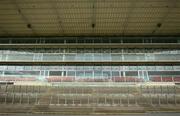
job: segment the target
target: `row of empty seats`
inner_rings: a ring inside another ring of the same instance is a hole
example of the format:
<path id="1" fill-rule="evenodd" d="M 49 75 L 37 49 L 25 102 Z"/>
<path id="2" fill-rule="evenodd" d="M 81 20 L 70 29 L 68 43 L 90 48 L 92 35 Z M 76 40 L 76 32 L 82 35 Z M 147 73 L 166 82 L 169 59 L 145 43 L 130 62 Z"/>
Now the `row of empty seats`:
<path id="1" fill-rule="evenodd" d="M 61 54 L 56 54 L 52 53 L 46 54 L 25 54 L 15 53 L 13 54 L 3 54 L 3 55 L 2 59 L 0 56 L 0 61 L 5 61 L 3 60 L 12 61 L 146 61 L 144 60 L 153 61 L 151 60 L 160 61 L 165 60 L 169 61 L 174 60 L 180 60 L 180 54 L 172 54 L 168 53 L 164 54 L 139 54 L 135 53 L 131 54 L 120 54 L 102 53 L 81 53 L 67 54 L 69 53 Z"/>
<path id="2" fill-rule="evenodd" d="M 49 82 L 75 82 L 73 81 L 82 82 L 142 82 L 146 81 L 143 78 L 135 77 L 113 77 L 95 78 L 91 77 L 93 78 L 88 77 L 90 78 L 84 77 L 86 78 L 81 77 L 79 78 L 71 77 L 63 76 L 65 77 L 57 76 L 51 76 L 44 79 L 48 80 L 46 81 Z M 150 81 L 155 82 L 180 82 L 180 77 L 164 77 L 157 76 L 153 77 L 149 77 L 149 82 Z M 15 77 L 11 77 L 3 76 L 5 77 L 0 77 L 0 81 L 37 81 L 39 80 L 35 77 L 19 77 L 13 76 Z M 147 79 L 146 82 L 147 81 L 148 81 Z"/>
<path id="3" fill-rule="evenodd" d="M 150 81 L 155 82 L 180 82 L 180 77 L 161 77 L 157 76 L 159 77 L 150 77 Z"/>
<path id="4" fill-rule="evenodd" d="M 11 77 L 3 76 L 5 77 L 0 77 L 0 81 L 36 81 L 38 79 L 35 77 L 16 77 L 18 76 Z"/>
<path id="5" fill-rule="evenodd" d="M 48 82 L 71 82 L 75 81 L 80 82 L 143 82 L 144 80 L 144 79 L 136 77 L 114 77 L 110 78 L 106 77 L 102 78 L 103 77 L 99 78 L 95 78 L 91 77 L 93 78 L 89 78 L 85 77 L 87 78 L 84 78 L 80 77 L 82 78 L 68 77 L 52 76 L 47 78 L 46 78 Z"/>
<path id="6" fill-rule="evenodd" d="M 100 87 L 98 86 L 80 86 L 74 87 L 70 85 L 62 86 L 60 83 L 60 86 L 28 86 L 6 85 L 1 85 L 0 88 L 0 104 L 53 104 L 70 105 L 85 104 L 92 105 L 105 104 L 103 105 L 109 104 L 113 105 L 130 104 L 148 105 L 157 104 L 180 104 L 180 98 L 178 95 L 180 91 L 179 92 L 179 87 L 173 86 L 174 85 L 164 86 L 150 86 L 145 85 L 141 86 L 134 85 L 114 86 L 111 87 L 107 86 Z"/>

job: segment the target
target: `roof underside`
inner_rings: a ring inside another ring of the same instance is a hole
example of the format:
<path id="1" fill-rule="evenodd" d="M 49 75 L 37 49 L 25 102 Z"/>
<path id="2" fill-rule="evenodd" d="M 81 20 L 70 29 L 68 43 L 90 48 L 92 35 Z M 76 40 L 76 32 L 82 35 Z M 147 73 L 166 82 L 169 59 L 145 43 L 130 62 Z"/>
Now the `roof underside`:
<path id="1" fill-rule="evenodd" d="M 180 0 L 0 0 L 0 36 L 129 36 L 133 35 L 152 36 L 167 36 L 180 35 Z"/>

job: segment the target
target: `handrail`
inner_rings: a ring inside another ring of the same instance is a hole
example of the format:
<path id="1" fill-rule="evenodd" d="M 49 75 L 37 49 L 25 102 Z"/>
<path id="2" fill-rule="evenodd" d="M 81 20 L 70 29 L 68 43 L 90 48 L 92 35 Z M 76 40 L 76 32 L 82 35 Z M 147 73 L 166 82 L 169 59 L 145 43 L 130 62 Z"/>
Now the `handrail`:
<path id="1" fill-rule="evenodd" d="M 168 48 L 175 49 L 180 48 L 180 43 L 122 43 L 124 44 L 120 43 L 97 43 L 91 44 L 85 43 L 73 44 L 69 43 L 63 44 L 48 44 L 42 43 L 44 44 L 0 44 L 0 48 L 8 48 L 6 49 L 13 48 Z"/>
<path id="2" fill-rule="evenodd" d="M 0 65 L 103 65 L 101 64 L 106 65 L 126 65 L 128 66 L 133 65 L 137 66 L 135 65 L 180 65 L 180 61 L 89 61 L 91 62 L 85 61 L 0 61 Z"/>

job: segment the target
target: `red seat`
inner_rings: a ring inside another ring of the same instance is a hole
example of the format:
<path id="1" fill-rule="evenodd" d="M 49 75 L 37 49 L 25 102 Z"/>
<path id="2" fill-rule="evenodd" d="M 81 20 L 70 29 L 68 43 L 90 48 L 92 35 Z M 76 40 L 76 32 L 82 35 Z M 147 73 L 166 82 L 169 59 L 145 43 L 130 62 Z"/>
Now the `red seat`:
<path id="1" fill-rule="evenodd" d="M 144 80 L 142 78 L 134 77 L 112 77 L 112 81 L 117 82 L 143 82 Z"/>
<path id="2" fill-rule="evenodd" d="M 162 77 L 162 82 L 173 82 L 173 78 L 171 77 Z"/>
<path id="3" fill-rule="evenodd" d="M 120 77 L 116 76 L 118 77 L 112 77 L 112 81 L 115 82 L 125 82 L 125 78 L 124 77 Z"/>
<path id="4" fill-rule="evenodd" d="M 176 82 L 180 82 L 180 77 L 174 77 L 174 81 Z"/>
<path id="5" fill-rule="evenodd" d="M 150 80 L 154 82 L 161 82 L 161 77 L 150 77 Z"/>
<path id="6" fill-rule="evenodd" d="M 70 82 L 74 81 L 74 77 L 69 77 L 55 76 L 51 76 L 47 78 L 46 78 L 48 82 Z"/>

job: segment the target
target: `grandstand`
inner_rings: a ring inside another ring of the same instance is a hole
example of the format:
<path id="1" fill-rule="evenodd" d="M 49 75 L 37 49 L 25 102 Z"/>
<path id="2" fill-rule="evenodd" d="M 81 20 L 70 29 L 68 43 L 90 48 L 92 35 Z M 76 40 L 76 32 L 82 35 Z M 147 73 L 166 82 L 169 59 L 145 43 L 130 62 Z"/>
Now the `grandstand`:
<path id="1" fill-rule="evenodd" d="M 176 0 L 102 0 L 5 0 L 1 0 L 0 3 L 0 113 L 36 113 L 69 114 L 110 114 L 133 113 L 141 113 L 155 111 L 163 111 L 180 112 L 180 14 L 180 1 Z"/>

